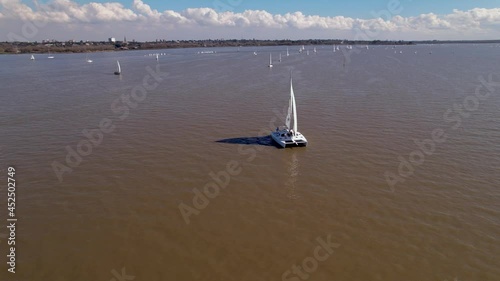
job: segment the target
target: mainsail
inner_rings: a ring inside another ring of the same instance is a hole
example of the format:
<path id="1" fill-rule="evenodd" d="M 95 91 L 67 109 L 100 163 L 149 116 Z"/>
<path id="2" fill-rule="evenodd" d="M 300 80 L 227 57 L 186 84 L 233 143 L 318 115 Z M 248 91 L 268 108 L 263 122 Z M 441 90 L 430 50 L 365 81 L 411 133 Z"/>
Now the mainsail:
<path id="1" fill-rule="evenodd" d="M 285 125 L 286 125 L 287 129 L 290 129 L 291 116 L 292 112 L 292 101 L 290 98 L 289 102 L 288 113 L 287 113 Z"/>
<path id="2" fill-rule="evenodd" d="M 297 113 L 295 100 L 293 88 L 292 82 L 292 78 L 291 76 L 290 83 L 291 99 L 291 103 L 293 110 L 292 112 L 294 120 L 293 130 L 293 134 L 294 134 L 298 131 L 297 126 Z"/>
<path id="3" fill-rule="evenodd" d="M 291 118 L 293 114 L 293 127 L 294 135 L 297 131 L 297 115 L 294 94 L 292 82 L 292 77 L 290 77 L 290 97 L 288 110 L 285 124 L 288 129 L 292 129 L 291 124 Z"/>

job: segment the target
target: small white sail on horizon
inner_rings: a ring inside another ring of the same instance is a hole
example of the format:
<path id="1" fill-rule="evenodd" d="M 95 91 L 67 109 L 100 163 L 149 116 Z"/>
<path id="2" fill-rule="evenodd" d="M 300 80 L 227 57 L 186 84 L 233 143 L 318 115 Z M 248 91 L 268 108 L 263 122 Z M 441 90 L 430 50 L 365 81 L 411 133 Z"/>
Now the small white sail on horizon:
<path id="1" fill-rule="evenodd" d="M 117 59 L 117 71 L 114 72 L 115 75 L 120 75 L 121 73 L 121 67 L 119 62 Z"/>
<path id="2" fill-rule="evenodd" d="M 92 60 L 88 58 L 88 54 L 86 54 L 86 62 L 88 63 L 92 63 L 93 61 Z"/>
<path id="3" fill-rule="evenodd" d="M 30 58 L 30 60 L 35 60 L 35 58 L 33 54 L 32 54 Z"/>
<path id="4" fill-rule="evenodd" d="M 48 47 L 48 57 L 49 59 L 53 59 L 54 57 L 55 56 L 51 55 L 50 51 L 50 47 Z"/>
<path id="5" fill-rule="evenodd" d="M 282 62 L 282 57 L 280 52 L 279 55 L 279 62 Z"/>
<path id="6" fill-rule="evenodd" d="M 273 67 L 272 60 L 272 54 L 270 53 L 269 63 L 268 67 L 271 68 Z"/>
<path id="7" fill-rule="evenodd" d="M 288 58 L 289 54 L 289 50 L 287 46 L 287 50 L 286 55 Z"/>

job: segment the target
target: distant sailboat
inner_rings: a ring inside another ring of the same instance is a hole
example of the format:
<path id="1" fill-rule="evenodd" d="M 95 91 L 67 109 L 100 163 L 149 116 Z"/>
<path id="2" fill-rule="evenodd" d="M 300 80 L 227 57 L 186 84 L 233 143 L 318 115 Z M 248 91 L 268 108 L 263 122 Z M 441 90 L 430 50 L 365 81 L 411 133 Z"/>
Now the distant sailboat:
<path id="1" fill-rule="evenodd" d="M 286 117 L 285 126 L 280 127 L 276 128 L 276 131 L 272 132 L 271 136 L 278 144 L 284 148 L 292 146 L 306 146 L 307 142 L 306 138 L 298 131 L 297 118 L 297 113 L 295 100 L 292 82 L 292 77 L 290 74 L 290 98 L 289 103 L 288 112 Z M 293 117 L 293 127 L 290 126 Z"/>
<path id="2" fill-rule="evenodd" d="M 159 56 L 160 55 L 156 54 L 156 61 L 159 61 Z"/>
<path id="3" fill-rule="evenodd" d="M 30 60 L 35 60 L 34 54 L 33 56 L 32 54 Z"/>
<path id="4" fill-rule="evenodd" d="M 49 59 L 53 59 L 54 57 L 54 56 L 50 54 L 50 47 L 48 47 L 48 57 Z"/>
<path id="5" fill-rule="evenodd" d="M 86 54 L 86 62 L 88 63 L 92 63 L 93 61 L 92 60 L 88 58 L 88 54 Z"/>
<path id="6" fill-rule="evenodd" d="M 117 71 L 114 72 L 115 75 L 121 75 L 121 69 L 119 61 L 117 59 Z"/>
<path id="7" fill-rule="evenodd" d="M 279 62 L 283 61 L 282 60 L 282 57 L 280 52 L 279 54 Z"/>
<path id="8" fill-rule="evenodd" d="M 255 51 L 253 52 L 254 56 L 257 56 L 257 53 Z"/>
<path id="9" fill-rule="evenodd" d="M 272 60 L 272 55 L 270 52 L 270 56 L 269 63 L 268 67 L 271 68 L 273 67 Z"/>
<path id="10" fill-rule="evenodd" d="M 316 53 L 317 53 L 316 47 L 314 47 L 313 52 Z"/>
<path id="11" fill-rule="evenodd" d="M 287 46 L 287 50 L 286 55 L 288 58 L 289 54 L 289 50 Z"/>

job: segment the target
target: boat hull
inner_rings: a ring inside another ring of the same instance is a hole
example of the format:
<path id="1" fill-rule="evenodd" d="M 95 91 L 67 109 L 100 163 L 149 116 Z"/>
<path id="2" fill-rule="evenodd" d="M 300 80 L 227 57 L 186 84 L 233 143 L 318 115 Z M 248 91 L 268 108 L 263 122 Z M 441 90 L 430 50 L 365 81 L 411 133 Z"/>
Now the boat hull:
<path id="1" fill-rule="evenodd" d="M 301 133 L 297 132 L 298 133 L 293 134 L 288 130 L 281 130 L 273 132 L 271 134 L 272 139 L 283 148 L 292 147 L 298 147 L 307 146 L 307 140 Z"/>

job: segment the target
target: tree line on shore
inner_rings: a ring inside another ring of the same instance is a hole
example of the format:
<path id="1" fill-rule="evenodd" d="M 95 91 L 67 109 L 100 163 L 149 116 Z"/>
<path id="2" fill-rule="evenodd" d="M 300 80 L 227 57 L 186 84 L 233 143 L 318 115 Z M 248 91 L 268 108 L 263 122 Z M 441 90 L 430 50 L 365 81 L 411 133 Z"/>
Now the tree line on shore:
<path id="1" fill-rule="evenodd" d="M 151 42 L 126 42 L 122 41 L 116 42 L 93 42 L 85 41 L 76 42 L 72 41 L 62 42 L 55 41 L 45 42 L 0 42 L 0 54 L 33 53 L 45 53 L 49 52 L 56 53 L 78 53 L 91 52 L 112 51 L 156 49 L 183 48 L 218 47 L 233 47 L 264 46 L 325 45 L 398 45 L 458 43 L 500 43 L 500 40 L 466 41 L 440 41 L 436 40 L 428 41 L 420 41 L 416 42 L 399 40 L 400 41 L 378 40 L 369 41 L 355 40 L 325 39 L 289 40 L 272 40 L 238 39 L 224 40 L 219 40 L 158 40 Z"/>
<path id="2" fill-rule="evenodd" d="M 147 49 L 189 48 L 212 47 L 231 47 L 264 46 L 275 46 L 284 45 L 288 46 L 299 45 L 328 45 L 334 44 L 339 45 L 343 44 L 346 45 L 365 44 L 374 45 L 382 44 L 391 45 L 412 44 L 412 42 L 402 41 L 382 41 L 378 40 L 370 41 L 327 40 L 315 40 L 311 39 L 307 40 L 257 40 L 253 39 L 245 40 L 239 40 L 234 39 L 230 40 L 172 40 L 170 41 L 162 40 L 151 42 L 82 42 L 71 42 L 73 41 L 63 42 L 54 41 L 48 42 L 0 42 L 0 53 L 8 53 L 12 54 L 19 53 L 47 53 L 49 50 L 53 53 L 78 53 L 89 52 L 112 51 Z"/>

